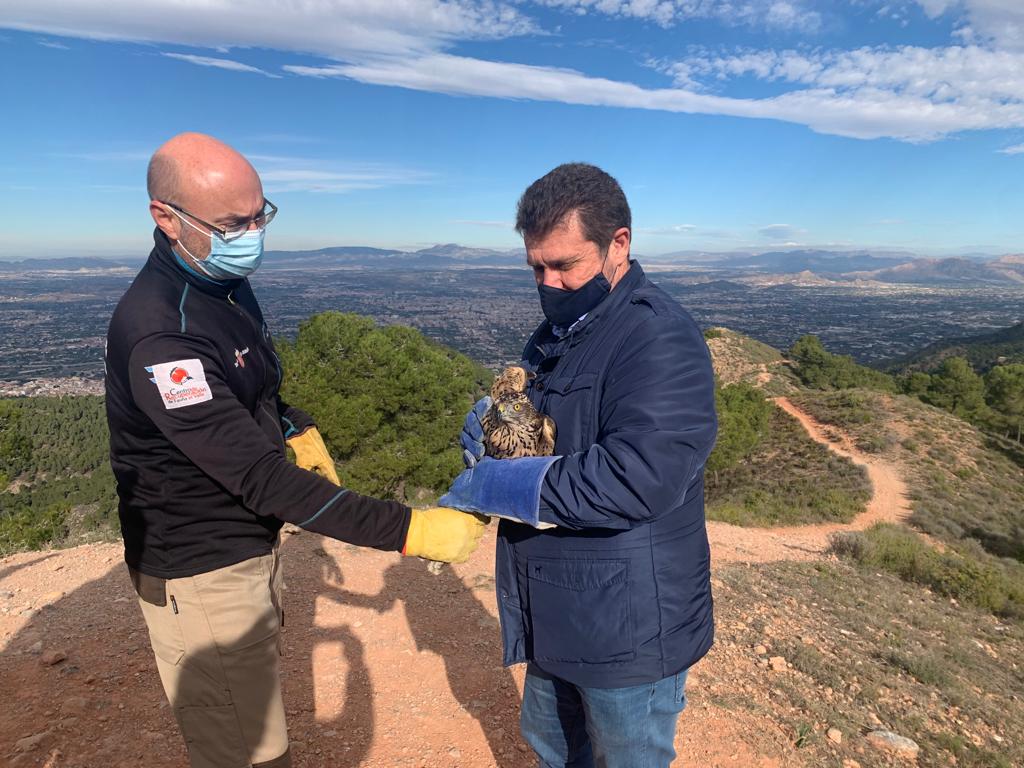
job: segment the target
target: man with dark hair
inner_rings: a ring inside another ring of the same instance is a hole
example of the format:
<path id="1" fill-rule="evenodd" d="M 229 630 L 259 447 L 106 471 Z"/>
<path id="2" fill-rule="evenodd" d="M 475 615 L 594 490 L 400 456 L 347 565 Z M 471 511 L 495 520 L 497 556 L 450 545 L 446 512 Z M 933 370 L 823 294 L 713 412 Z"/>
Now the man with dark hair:
<path id="1" fill-rule="evenodd" d="M 703 468 L 716 434 L 712 367 L 700 329 L 679 305 L 647 279 L 639 264 L 630 260 L 631 218 L 625 195 L 615 179 L 592 165 L 567 163 L 531 184 L 519 201 L 516 227 L 523 237 L 546 319 L 527 342 L 522 363 L 533 374 L 528 391 L 532 403 L 557 423 L 556 456 L 501 460 L 484 458 L 479 418 L 490 405 L 485 398 L 468 414 L 463 435 L 467 467 L 440 503 L 504 518 L 499 528 L 496 575 L 505 664 L 528 663 L 520 726 L 544 767 L 665 768 L 673 761 L 676 722 L 684 705 L 687 670 L 709 650 L 713 639 L 710 557 L 703 508 Z"/>

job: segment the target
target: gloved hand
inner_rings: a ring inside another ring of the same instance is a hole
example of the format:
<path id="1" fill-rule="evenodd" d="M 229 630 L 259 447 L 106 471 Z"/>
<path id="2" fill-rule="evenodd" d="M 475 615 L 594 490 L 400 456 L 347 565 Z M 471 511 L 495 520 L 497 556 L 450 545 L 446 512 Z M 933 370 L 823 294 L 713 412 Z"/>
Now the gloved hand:
<path id="1" fill-rule="evenodd" d="M 471 468 L 464 470 L 455 480 L 448 491 L 440 500 L 441 504 L 486 515 L 502 517 L 524 523 L 539 528 L 553 527 L 553 524 L 539 521 L 539 506 L 541 485 L 550 465 L 562 457 L 546 456 L 498 460 L 490 458 L 482 458 Z"/>
<path id="2" fill-rule="evenodd" d="M 317 472 L 336 485 L 341 485 L 332 459 L 317 428 L 313 426 L 301 433 L 287 439 L 287 443 L 294 451 L 296 455 L 296 465 L 304 469 Z"/>
<path id="3" fill-rule="evenodd" d="M 483 441 L 482 418 L 492 404 L 492 399 L 489 395 L 478 401 L 467 414 L 460 437 L 460 443 L 464 449 L 463 454 L 464 465 L 468 468 L 473 468 L 479 459 L 483 458 L 485 454 L 485 447 Z"/>
<path id="4" fill-rule="evenodd" d="M 425 558 L 433 561 L 459 563 L 465 562 L 478 545 L 486 524 L 479 516 L 462 512 L 448 507 L 432 507 L 423 509 L 413 509 L 403 554 Z"/>

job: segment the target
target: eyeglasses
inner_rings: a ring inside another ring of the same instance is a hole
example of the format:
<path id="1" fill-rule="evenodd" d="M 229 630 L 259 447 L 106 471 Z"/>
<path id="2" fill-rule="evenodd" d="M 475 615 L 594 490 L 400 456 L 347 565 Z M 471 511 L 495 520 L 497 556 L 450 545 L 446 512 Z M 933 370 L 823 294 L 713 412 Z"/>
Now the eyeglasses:
<path id="1" fill-rule="evenodd" d="M 274 218 L 279 208 L 265 198 L 263 210 L 257 216 L 242 224 L 226 229 L 216 226 L 202 219 L 177 205 L 164 201 L 159 201 L 180 216 L 185 215 L 206 227 L 211 233 L 217 235 L 223 242 L 230 242 L 239 238 L 249 231 L 254 223 L 258 230 L 263 230 Z"/>

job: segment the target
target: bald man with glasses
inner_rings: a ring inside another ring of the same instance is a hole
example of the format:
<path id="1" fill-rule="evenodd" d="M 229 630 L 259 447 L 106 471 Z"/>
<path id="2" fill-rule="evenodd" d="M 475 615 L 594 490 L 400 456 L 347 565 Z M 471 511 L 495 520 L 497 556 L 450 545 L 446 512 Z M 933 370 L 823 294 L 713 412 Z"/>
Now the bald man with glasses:
<path id="1" fill-rule="evenodd" d="M 287 768 L 291 763 L 278 671 L 280 632 L 283 621 L 281 568 L 277 552 L 279 531 L 285 521 L 345 542 L 442 561 L 463 562 L 476 547 L 484 529 L 478 517 L 448 508 L 411 509 L 402 504 L 365 497 L 340 487 L 334 464 L 311 417 L 280 399 L 281 367 L 266 323 L 247 279 L 261 264 L 265 230 L 278 209 L 264 197 L 258 174 L 241 154 L 212 137 L 190 133 L 173 137 L 153 155 L 148 172 L 149 210 L 156 225 L 154 251 L 113 314 L 107 338 L 106 404 L 126 561 L 148 629 L 160 677 L 185 739 L 193 768 Z M 295 449 L 297 466 L 286 461 L 285 442 Z"/>

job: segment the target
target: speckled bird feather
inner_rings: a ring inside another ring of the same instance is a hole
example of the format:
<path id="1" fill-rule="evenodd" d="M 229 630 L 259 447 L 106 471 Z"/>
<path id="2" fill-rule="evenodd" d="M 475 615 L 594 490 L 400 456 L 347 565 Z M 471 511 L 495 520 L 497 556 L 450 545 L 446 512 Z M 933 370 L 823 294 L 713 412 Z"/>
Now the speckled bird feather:
<path id="1" fill-rule="evenodd" d="M 527 382 L 533 376 L 520 366 L 513 366 L 505 369 L 496 379 L 491 390 L 492 404 L 481 420 L 486 455 L 495 458 L 517 458 L 533 456 L 548 456 L 554 453 L 556 429 L 552 419 L 536 410 L 525 393 Z"/>

